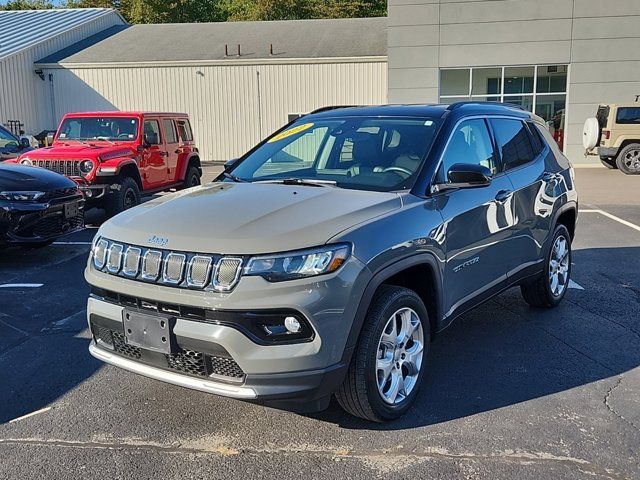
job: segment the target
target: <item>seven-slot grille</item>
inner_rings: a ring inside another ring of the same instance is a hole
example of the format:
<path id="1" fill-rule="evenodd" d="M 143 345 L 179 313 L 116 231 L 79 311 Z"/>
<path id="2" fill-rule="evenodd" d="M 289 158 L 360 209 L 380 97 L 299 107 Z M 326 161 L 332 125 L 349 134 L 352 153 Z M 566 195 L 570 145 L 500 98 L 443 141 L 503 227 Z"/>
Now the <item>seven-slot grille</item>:
<path id="1" fill-rule="evenodd" d="M 59 159 L 50 160 L 38 159 L 30 159 L 33 165 L 47 169 L 66 176 L 81 176 L 80 166 L 81 160 Z"/>
<path id="2" fill-rule="evenodd" d="M 100 239 L 93 247 L 93 264 L 96 269 L 114 275 L 122 276 L 132 279 L 191 289 L 211 289 L 223 292 L 230 291 L 237 283 L 241 274 L 243 263 L 242 258 L 186 253 L 146 248 Z"/>

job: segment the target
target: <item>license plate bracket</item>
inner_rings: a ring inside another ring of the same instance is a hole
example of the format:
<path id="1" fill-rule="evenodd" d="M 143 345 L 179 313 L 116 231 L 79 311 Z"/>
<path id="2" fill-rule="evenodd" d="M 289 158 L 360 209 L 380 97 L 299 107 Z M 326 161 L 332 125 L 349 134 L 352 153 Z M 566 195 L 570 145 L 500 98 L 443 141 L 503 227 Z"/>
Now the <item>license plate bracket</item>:
<path id="1" fill-rule="evenodd" d="M 126 342 L 133 346 L 152 351 L 165 354 L 169 354 L 176 351 L 177 347 L 173 330 L 177 318 L 171 316 L 158 314 L 148 314 L 128 309 L 124 309 L 122 313 Z"/>
<path id="2" fill-rule="evenodd" d="M 78 216 L 79 214 L 80 206 L 80 202 L 72 202 L 64 204 L 64 215 L 65 219 L 74 218 Z"/>

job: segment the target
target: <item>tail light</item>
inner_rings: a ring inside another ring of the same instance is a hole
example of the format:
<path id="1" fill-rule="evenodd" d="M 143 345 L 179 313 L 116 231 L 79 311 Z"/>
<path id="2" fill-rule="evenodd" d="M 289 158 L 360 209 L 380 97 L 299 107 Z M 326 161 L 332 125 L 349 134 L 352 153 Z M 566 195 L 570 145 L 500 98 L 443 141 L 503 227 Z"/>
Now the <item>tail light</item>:
<path id="1" fill-rule="evenodd" d="M 608 130 L 604 130 L 602 131 L 603 137 L 604 139 L 609 140 L 610 138 L 611 132 Z"/>

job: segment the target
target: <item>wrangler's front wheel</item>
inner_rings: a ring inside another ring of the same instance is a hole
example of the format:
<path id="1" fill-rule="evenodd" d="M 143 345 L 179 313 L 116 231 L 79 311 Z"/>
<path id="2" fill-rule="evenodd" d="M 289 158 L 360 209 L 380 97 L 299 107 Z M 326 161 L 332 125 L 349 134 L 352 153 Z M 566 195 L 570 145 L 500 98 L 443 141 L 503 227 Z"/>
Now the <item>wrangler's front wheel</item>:
<path id="1" fill-rule="evenodd" d="M 430 340 L 430 330 L 427 310 L 419 296 L 411 290 L 394 286 L 381 286 L 369 310 L 351 363 L 344 383 L 336 393 L 336 397 L 342 408 L 353 415 L 372 421 L 381 422 L 392 420 L 402 416 L 411 406 L 415 399 L 421 382 Z"/>

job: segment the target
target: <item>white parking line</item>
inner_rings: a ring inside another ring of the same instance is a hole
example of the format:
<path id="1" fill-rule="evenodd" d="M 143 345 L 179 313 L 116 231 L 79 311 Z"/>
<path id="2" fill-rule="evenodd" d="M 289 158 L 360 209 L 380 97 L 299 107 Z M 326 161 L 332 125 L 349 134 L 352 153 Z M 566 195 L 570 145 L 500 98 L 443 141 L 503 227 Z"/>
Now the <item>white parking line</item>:
<path id="1" fill-rule="evenodd" d="M 27 414 L 17 418 L 11 420 L 10 419 L 8 423 L 14 423 L 27 418 L 49 411 L 53 407 L 46 407 L 41 409 Z"/>
<path id="2" fill-rule="evenodd" d="M 569 282 L 568 288 L 570 289 L 583 290 L 584 292 L 585 288 L 580 285 L 576 282 L 570 279 Z"/>
<path id="3" fill-rule="evenodd" d="M 581 213 L 598 213 L 603 215 L 611 219 L 631 228 L 640 232 L 640 226 L 634 224 L 614 215 L 600 209 L 586 209 L 578 211 Z"/>
<path id="4" fill-rule="evenodd" d="M 43 284 L 39 283 L 15 283 L 13 284 L 2 284 L 1 283 L 0 288 L 39 288 L 43 286 Z"/>

